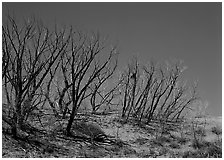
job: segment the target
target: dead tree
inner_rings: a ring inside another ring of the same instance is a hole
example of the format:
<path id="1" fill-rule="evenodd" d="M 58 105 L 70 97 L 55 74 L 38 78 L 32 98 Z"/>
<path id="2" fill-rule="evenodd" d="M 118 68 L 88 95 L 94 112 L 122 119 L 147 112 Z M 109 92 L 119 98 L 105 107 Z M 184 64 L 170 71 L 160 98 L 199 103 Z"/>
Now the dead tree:
<path id="1" fill-rule="evenodd" d="M 151 87 L 153 86 L 156 81 L 156 79 L 154 79 L 155 69 L 155 64 L 152 62 L 151 62 L 149 70 L 148 68 L 144 66 L 142 67 L 144 75 L 145 86 L 144 84 L 143 89 L 138 98 L 136 104 L 136 109 L 134 113 L 134 117 L 139 118 L 137 119 L 141 122 L 142 119 L 148 104 L 150 93 L 149 95 Z"/>
<path id="2" fill-rule="evenodd" d="M 90 89 L 99 77 L 103 76 L 104 72 L 108 71 L 108 67 L 112 64 L 113 59 L 116 58 L 116 48 L 111 48 L 110 50 L 106 50 L 105 42 L 100 37 L 99 33 L 95 33 L 88 35 L 75 30 L 71 29 L 70 36 L 71 37 L 66 51 L 61 57 L 61 63 L 60 67 L 62 75 L 61 86 L 59 100 L 59 105 L 62 105 L 63 101 L 65 102 L 66 98 L 66 94 L 71 96 L 71 104 L 68 100 L 69 105 L 65 106 L 64 111 L 65 115 L 68 108 L 72 111 L 69 114 L 69 118 L 67 126 L 66 131 L 69 136 L 71 127 L 78 110 L 82 103 L 85 99 L 89 98 L 92 93 L 91 89 Z M 111 76 L 116 68 L 113 69 L 111 74 Z M 104 51 L 109 53 L 104 54 L 103 55 Z"/>
<path id="3" fill-rule="evenodd" d="M 170 65 L 165 68 L 160 67 L 159 71 L 160 75 L 156 79 L 156 83 L 154 83 L 151 89 L 151 100 L 149 104 L 149 107 L 145 114 L 146 114 L 148 124 L 152 119 L 157 119 L 165 121 L 177 121 L 180 117 L 181 114 L 186 110 L 190 109 L 191 107 L 190 105 L 198 99 L 197 93 L 196 91 L 196 87 L 193 87 L 191 92 L 191 87 L 186 84 L 182 83 L 181 78 L 180 78 L 185 68 L 180 62 L 174 62 L 176 63 Z"/>
<path id="4" fill-rule="evenodd" d="M 169 121 L 178 121 L 183 114 L 186 110 L 191 109 L 191 104 L 195 102 L 198 98 L 196 90 L 196 86 L 191 87 L 186 84 L 182 83 L 181 78 L 182 73 L 185 68 L 180 62 L 176 62 L 163 68 L 162 64 L 156 66 L 152 61 L 149 67 L 144 66 L 142 67 L 138 67 L 138 75 L 136 78 L 135 73 L 131 69 L 130 64 L 127 70 L 123 73 L 122 77 L 123 94 L 124 92 L 123 98 L 122 117 L 128 116 L 126 117 L 132 116 L 140 121 L 144 121 L 147 123 L 151 122 L 152 119 L 166 122 Z"/>
<path id="5" fill-rule="evenodd" d="M 65 32 L 50 32 L 48 28 L 43 26 L 41 22 L 34 19 L 26 21 L 21 25 L 12 17 L 8 16 L 7 22 L 3 24 L 2 30 L 3 44 L 2 48 L 3 50 L 3 66 L 4 80 L 3 82 L 6 93 L 6 103 L 12 106 L 13 115 L 12 132 L 17 137 L 17 131 L 22 125 L 24 121 L 25 114 L 33 108 L 30 104 L 33 104 L 34 99 L 38 100 L 43 86 L 42 86 L 48 74 L 50 69 L 55 63 L 59 57 L 64 51 L 66 48 L 68 43 L 69 37 L 64 38 Z M 41 99 L 38 103 L 44 102 Z"/>
<path id="6" fill-rule="evenodd" d="M 50 106 L 53 111 L 55 117 L 58 117 L 59 116 L 59 112 L 57 106 L 58 108 L 57 103 L 57 99 L 56 97 L 60 94 L 56 92 L 56 87 L 58 90 L 58 85 L 54 83 L 55 76 L 56 78 L 57 76 L 58 71 L 59 73 L 58 69 L 60 65 L 60 60 L 58 60 L 55 65 L 54 67 L 50 68 L 49 72 L 49 76 L 47 81 L 46 82 L 45 92 L 43 94 L 48 102 Z M 52 98 L 53 96 L 53 100 Z"/>
<path id="7" fill-rule="evenodd" d="M 122 73 L 120 80 L 122 82 L 121 85 L 122 92 L 124 93 L 123 98 L 122 109 L 122 113 L 121 117 L 124 118 L 125 118 L 126 114 L 126 112 L 127 112 L 130 105 L 131 99 L 130 93 L 131 89 L 130 84 L 130 77 L 131 73 L 130 68 L 126 69 L 129 71 L 124 71 L 124 73 Z"/>
<path id="8" fill-rule="evenodd" d="M 128 66 L 127 70 L 122 73 L 121 80 L 122 84 L 121 84 L 124 95 L 123 96 L 122 114 L 122 118 L 126 118 L 127 121 L 130 115 L 134 115 L 135 116 L 137 115 L 133 113 L 136 112 L 138 103 L 139 103 L 142 95 L 141 93 L 142 91 L 142 86 L 141 88 L 142 82 L 141 75 L 139 66 L 140 66 L 136 58 L 128 65 Z"/>
<path id="9" fill-rule="evenodd" d="M 109 105 L 117 105 L 117 104 L 112 102 L 119 94 L 118 92 L 119 82 L 113 82 L 116 84 L 112 85 L 107 85 L 108 83 L 112 82 L 112 80 L 111 78 L 115 71 L 117 67 L 117 59 L 114 64 L 111 66 L 112 65 L 108 65 L 106 69 L 105 67 L 101 74 L 97 75 L 95 82 L 90 86 L 91 92 L 90 99 L 90 103 L 92 107 L 92 113 L 96 113 L 99 108 L 104 105 L 108 106 Z M 110 82 L 108 82 L 109 80 Z"/>
<path id="10" fill-rule="evenodd" d="M 127 120 L 130 114 L 136 106 L 135 103 L 136 98 L 135 97 L 137 96 L 136 91 L 137 83 L 139 79 L 138 77 L 139 71 L 139 65 L 137 59 L 135 59 L 131 67 L 133 67 L 131 74 L 131 78 L 130 76 L 131 82 L 130 80 L 131 84 L 131 90 L 130 97 L 131 97 L 130 101 L 130 105 L 128 110 L 129 110 L 127 114 Z"/>

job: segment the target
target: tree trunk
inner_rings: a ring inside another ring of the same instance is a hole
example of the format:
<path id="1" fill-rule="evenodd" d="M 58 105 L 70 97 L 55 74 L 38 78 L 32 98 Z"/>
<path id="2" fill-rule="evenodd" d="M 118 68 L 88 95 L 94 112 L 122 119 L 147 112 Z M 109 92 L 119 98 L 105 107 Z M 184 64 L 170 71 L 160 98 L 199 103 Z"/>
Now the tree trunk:
<path id="1" fill-rule="evenodd" d="M 77 103 L 72 102 L 75 104 L 73 104 L 72 113 L 70 114 L 70 118 L 69 118 L 66 130 L 67 134 L 67 135 L 71 135 L 71 130 L 72 124 L 74 120 L 75 114 L 76 116 L 77 108 Z"/>
<path id="2" fill-rule="evenodd" d="M 17 121 L 17 117 L 16 113 L 14 113 L 12 126 L 10 127 L 12 127 L 11 130 L 13 137 L 16 138 L 17 136 L 17 127 L 18 129 Z"/>

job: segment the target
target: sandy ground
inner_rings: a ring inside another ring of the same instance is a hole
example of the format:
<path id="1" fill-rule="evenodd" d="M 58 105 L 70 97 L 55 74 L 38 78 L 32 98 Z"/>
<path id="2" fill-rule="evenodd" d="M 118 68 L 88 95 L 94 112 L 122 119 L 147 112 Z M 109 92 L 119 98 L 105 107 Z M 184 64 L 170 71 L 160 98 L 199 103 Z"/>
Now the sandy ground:
<path id="1" fill-rule="evenodd" d="M 3 136 L 2 142 L 3 146 L 2 150 L 3 152 L 3 157 L 62 157 L 88 157 L 92 158 L 97 157 L 115 157 L 137 158 L 158 157 L 160 158 L 165 157 L 183 157 L 186 152 L 192 152 L 196 150 L 192 146 L 193 135 L 192 132 L 192 127 L 190 122 L 182 125 L 177 131 L 173 130 L 166 134 L 161 134 L 159 126 L 155 127 L 153 131 L 150 127 L 140 127 L 139 125 L 129 122 L 124 124 L 119 122 L 120 118 L 116 115 L 112 115 L 108 116 L 102 115 L 98 115 L 100 116 L 89 117 L 89 121 L 93 121 L 99 124 L 99 125 L 106 134 L 115 139 L 119 139 L 125 143 L 125 145 L 121 147 L 114 145 L 95 145 L 83 142 L 79 142 L 75 141 L 66 139 L 57 138 L 53 137 L 51 143 L 58 147 L 56 152 L 56 150 L 52 153 L 46 153 L 41 149 L 35 149 L 27 145 L 24 148 L 24 144 L 14 140 L 9 137 Z M 218 138 L 221 142 L 221 135 L 217 136 L 212 132 L 212 128 L 215 127 L 221 129 L 222 124 L 221 117 L 216 118 L 212 117 L 197 119 L 196 123 L 198 128 L 202 127 L 205 132 L 204 136 L 197 135 L 198 139 L 209 142 L 215 142 Z"/>

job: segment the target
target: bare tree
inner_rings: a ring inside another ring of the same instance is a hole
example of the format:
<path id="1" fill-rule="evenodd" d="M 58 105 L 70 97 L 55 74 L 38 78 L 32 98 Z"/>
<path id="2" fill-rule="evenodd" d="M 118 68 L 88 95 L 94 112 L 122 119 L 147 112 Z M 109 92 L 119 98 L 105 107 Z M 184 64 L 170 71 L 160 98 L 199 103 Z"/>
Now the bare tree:
<path id="1" fill-rule="evenodd" d="M 143 96 L 143 79 L 140 77 L 142 76 L 141 73 L 140 65 L 137 60 L 137 58 L 134 58 L 131 63 L 128 64 L 128 68 L 127 71 L 124 71 L 121 77 L 121 81 L 122 81 L 124 95 L 123 98 L 122 115 L 123 119 L 125 116 L 127 121 L 130 115 L 137 116 L 137 114 L 132 114 L 141 108 L 138 106 Z"/>
<path id="2" fill-rule="evenodd" d="M 46 99 L 48 102 L 52 110 L 53 110 L 54 116 L 58 117 L 59 116 L 59 112 L 57 108 L 58 107 L 57 105 L 57 101 L 56 103 L 57 98 L 55 97 L 57 97 L 59 93 L 56 93 L 55 95 L 56 90 L 55 88 L 59 89 L 58 88 L 58 85 L 54 83 L 54 80 L 58 71 L 59 66 L 61 61 L 59 60 L 54 67 L 50 68 L 49 73 L 49 77 L 47 82 L 46 83 L 46 90 L 43 94 L 45 95 Z M 52 98 L 53 96 L 53 100 Z"/>
<path id="3" fill-rule="evenodd" d="M 191 87 L 186 85 L 182 83 L 180 77 L 185 69 L 185 67 L 179 62 L 163 67 L 162 65 L 156 66 L 152 61 L 149 67 L 143 66 L 139 68 L 136 62 L 134 66 L 129 65 L 127 70 L 123 74 L 123 93 L 124 91 L 123 100 L 123 108 L 122 117 L 128 116 L 126 118 L 127 120 L 129 116 L 132 116 L 140 121 L 145 120 L 148 124 L 151 120 L 156 119 L 165 121 L 177 121 L 186 110 L 191 108 L 191 104 L 195 102 L 198 99 L 196 90 L 196 86 Z"/>
<path id="4" fill-rule="evenodd" d="M 180 117 L 180 116 L 185 110 L 190 109 L 191 109 L 191 104 L 197 100 L 199 99 L 199 98 L 197 94 L 196 84 L 192 87 L 188 86 L 187 84 L 182 82 L 180 78 L 184 70 L 186 69 L 185 66 L 182 66 L 181 62 L 177 62 L 168 66 L 166 70 L 164 70 L 163 74 L 165 78 L 166 79 L 162 90 L 166 92 L 160 92 L 159 95 L 160 98 L 158 104 L 157 116 L 155 117 L 160 117 L 161 120 L 161 118 L 165 121 L 173 121 L 173 120 L 177 121 Z M 165 71 L 167 74 L 167 76 L 165 76 Z"/>
<path id="5" fill-rule="evenodd" d="M 149 96 L 150 90 L 153 85 L 156 81 L 157 80 L 152 78 L 154 78 L 155 66 L 153 62 L 150 63 L 150 68 L 148 69 L 147 67 L 143 66 L 143 69 L 145 76 L 144 78 L 145 84 L 143 87 L 143 89 L 139 96 L 137 101 L 136 104 L 136 109 L 134 115 L 134 116 L 139 118 L 139 121 L 141 121 L 143 117 L 144 112 L 145 114 L 145 108 L 146 110 L 149 99 Z"/>
<path id="6" fill-rule="evenodd" d="M 111 105 L 117 105 L 117 103 L 116 103 L 111 102 L 116 99 L 119 94 L 118 88 L 119 86 L 119 82 L 112 81 L 111 77 L 112 77 L 117 67 L 117 60 L 115 60 L 115 63 L 104 68 L 104 70 L 100 73 L 102 74 L 97 75 L 95 82 L 90 86 L 91 91 L 90 102 L 90 103 L 92 107 L 92 113 L 96 113 L 99 108 L 104 105 L 108 106 Z M 115 85 L 110 84 L 108 84 L 112 82 Z"/>
<path id="7" fill-rule="evenodd" d="M 63 109 L 64 115 L 68 113 L 67 111 L 68 109 L 72 112 L 69 113 L 69 118 L 66 130 L 68 135 L 70 134 L 70 130 L 73 122 L 78 110 L 82 103 L 85 99 L 89 98 L 92 93 L 93 86 L 98 84 L 100 78 L 100 82 L 105 81 L 112 75 L 116 68 L 116 47 L 109 50 L 105 48 L 105 43 L 100 37 L 99 33 L 88 35 L 81 32 L 71 29 L 70 36 L 71 37 L 66 51 L 61 57 L 61 63 L 60 67 L 62 75 L 61 86 L 60 90 L 58 87 L 59 99 L 59 106 Z M 98 91 L 101 85 L 95 88 L 95 90 L 98 94 Z M 109 52 L 108 54 L 101 54 L 104 52 L 102 51 Z M 115 57 L 115 63 L 112 62 Z M 112 65 L 112 68 L 110 69 L 109 65 Z"/>
<path id="8" fill-rule="evenodd" d="M 34 19 L 30 19 L 26 21 L 22 24 L 11 17 L 9 15 L 7 21 L 2 27 L 3 47 L 2 45 L 3 53 L 3 85 L 5 89 L 6 95 L 6 103 L 12 107 L 13 114 L 11 126 L 13 135 L 17 137 L 17 131 L 24 123 L 24 119 L 26 114 L 30 111 L 37 107 L 41 103 L 45 103 L 42 96 L 41 96 L 43 84 L 52 66 L 54 66 L 58 58 L 65 50 L 68 44 L 69 37 L 65 38 L 65 31 L 56 32 L 50 32 L 48 28 L 43 26 L 41 22 Z"/>
<path id="9" fill-rule="evenodd" d="M 127 70 L 128 71 L 124 71 L 121 76 L 120 81 L 122 82 L 121 85 L 121 89 L 124 95 L 123 96 L 122 111 L 122 115 L 121 115 L 123 119 L 126 115 L 126 111 L 127 113 L 131 100 L 130 93 L 131 89 L 130 82 L 131 72 L 129 67 Z"/>

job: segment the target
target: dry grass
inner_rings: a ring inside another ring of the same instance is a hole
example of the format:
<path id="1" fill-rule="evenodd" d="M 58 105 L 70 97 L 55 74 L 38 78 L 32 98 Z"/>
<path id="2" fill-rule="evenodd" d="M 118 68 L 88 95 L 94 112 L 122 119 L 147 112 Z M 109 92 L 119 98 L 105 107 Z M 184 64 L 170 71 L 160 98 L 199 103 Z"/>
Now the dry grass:
<path id="1" fill-rule="evenodd" d="M 49 123 L 53 124 L 49 128 L 49 137 L 44 137 L 42 138 L 49 141 L 45 143 L 50 145 L 44 147 L 40 147 L 20 141 L 15 140 L 9 136 L 2 136 L 2 157 L 7 158 L 31 158 L 42 157 L 46 158 L 53 157 L 58 157 L 62 158 L 73 157 L 108 158 L 112 157 L 116 158 L 123 157 L 121 158 L 140 157 L 184 157 L 222 157 L 222 140 L 221 136 L 222 132 L 220 120 L 211 119 L 207 118 L 206 121 L 202 119 L 197 119 L 194 123 L 190 122 L 183 123 L 180 127 L 170 131 L 161 133 L 159 124 L 152 124 L 149 126 L 141 125 L 131 122 L 121 123 L 119 117 L 115 114 L 111 115 L 106 115 L 90 116 L 89 121 L 97 122 L 106 134 L 126 144 L 127 145 L 102 144 L 98 144 L 81 141 L 77 141 L 71 138 L 64 136 L 62 131 L 63 125 L 61 124 L 54 123 L 52 119 Z"/>

